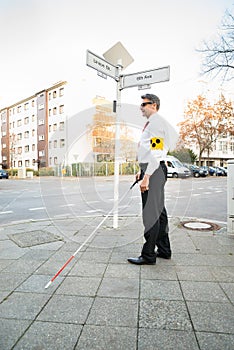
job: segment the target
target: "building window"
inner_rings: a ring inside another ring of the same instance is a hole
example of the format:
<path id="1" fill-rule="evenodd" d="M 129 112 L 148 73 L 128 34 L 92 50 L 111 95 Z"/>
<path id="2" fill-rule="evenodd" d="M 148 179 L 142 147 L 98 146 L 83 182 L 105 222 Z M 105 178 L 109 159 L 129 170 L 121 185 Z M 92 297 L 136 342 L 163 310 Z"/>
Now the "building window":
<path id="1" fill-rule="evenodd" d="M 49 132 L 53 131 L 52 130 L 52 125 L 49 125 Z"/>
<path id="2" fill-rule="evenodd" d="M 29 160 L 25 160 L 25 167 L 29 167 L 30 163 Z"/>
<path id="3" fill-rule="evenodd" d="M 60 105 L 59 108 L 59 112 L 60 114 L 64 113 L 64 105 Z"/>
<path id="4" fill-rule="evenodd" d="M 54 157 L 54 164 L 57 165 L 58 163 L 57 157 Z"/>
<path id="5" fill-rule="evenodd" d="M 39 103 L 38 110 L 40 110 L 44 109 L 44 104 L 42 102 L 40 105 Z"/>
<path id="6" fill-rule="evenodd" d="M 60 148 L 66 147 L 65 146 L 65 139 L 60 139 Z"/>
<path id="7" fill-rule="evenodd" d="M 29 145 L 26 145 L 24 148 L 25 153 L 29 152 Z"/>
<path id="8" fill-rule="evenodd" d="M 17 140 L 22 140 L 22 133 L 19 133 L 17 136 Z"/>
<path id="9" fill-rule="evenodd" d="M 44 138 L 44 134 L 40 135 L 39 136 L 39 141 L 44 141 L 45 137 Z"/>
<path id="10" fill-rule="evenodd" d="M 50 157 L 49 160 L 49 165 L 52 165 L 52 157 Z"/>
<path id="11" fill-rule="evenodd" d="M 18 154 L 22 154 L 22 147 L 18 147 L 18 152 L 17 150 Z"/>
<path id="12" fill-rule="evenodd" d="M 53 131 L 56 131 L 57 129 L 57 124 L 53 124 Z"/>
<path id="13" fill-rule="evenodd" d="M 35 120 L 35 115 L 32 115 L 32 122 L 36 121 Z"/>
<path id="14" fill-rule="evenodd" d="M 53 98 L 56 98 L 57 96 L 57 91 L 55 89 L 53 92 Z"/>
<path id="15" fill-rule="evenodd" d="M 60 97 L 64 95 L 64 88 L 60 88 L 59 91 L 59 95 Z"/>
<path id="16" fill-rule="evenodd" d="M 2 137 L 6 136 L 6 131 L 3 131 L 2 133 Z"/>
<path id="17" fill-rule="evenodd" d="M 54 148 L 57 148 L 57 140 L 54 140 Z"/>
<path id="18" fill-rule="evenodd" d="M 6 144 L 4 142 L 2 145 L 2 148 L 6 148 Z"/>
<path id="19" fill-rule="evenodd" d="M 52 141 L 49 141 L 49 149 L 53 148 L 52 147 Z"/>
<path id="20" fill-rule="evenodd" d="M 44 119 L 40 119 L 38 122 L 38 125 L 44 125 L 45 123 Z"/>
<path id="21" fill-rule="evenodd" d="M 53 115 L 56 115 L 57 113 L 57 107 L 54 107 L 53 110 Z"/>
<path id="22" fill-rule="evenodd" d="M 51 99 L 51 91 L 48 95 L 49 99 L 50 101 Z"/>
<path id="23" fill-rule="evenodd" d="M 32 151 L 35 151 L 35 144 L 32 144 Z"/>
<path id="24" fill-rule="evenodd" d="M 22 167 L 22 161 L 18 161 L 18 167 Z"/>
<path id="25" fill-rule="evenodd" d="M 20 119 L 21 120 L 17 120 L 17 127 L 21 126 L 22 124 L 22 120 Z"/>
<path id="26" fill-rule="evenodd" d="M 25 103 L 24 106 L 24 110 L 28 110 L 29 108 L 29 103 Z"/>
<path id="27" fill-rule="evenodd" d="M 35 136 L 35 129 L 32 129 L 32 136 Z"/>
<path id="28" fill-rule="evenodd" d="M 60 122 L 59 125 L 59 130 L 62 131 L 64 130 L 64 122 Z"/>
<path id="29" fill-rule="evenodd" d="M 40 150 L 42 151 L 39 151 L 39 156 L 42 157 L 45 155 L 45 151 L 44 150 Z"/>
<path id="30" fill-rule="evenodd" d="M 24 125 L 29 124 L 29 117 L 25 117 L 24 120 L 24 124 L 26 124 Z"/>
<path id="31" fill-rule="evenodd" d="M 17 113 L 20 113 L 21 111 L 21 106 L 18 106 L 17 109 Z"/>
<path id="32" fill-rule="evenodd" d="M 49 116 L 51 116 L 51 109 L 49 109 Z"/>
<path id="33" fill-rule="evenodd" d="M 24 138 L 29 138 L 29 131 L 25 131 L 24 134 Z"/>
<path id="34" fill-rule="evenodd" d="M 32 101 L 32 107 L 36 106 L 35 105 L 35 101 L 33 99 Z"/>

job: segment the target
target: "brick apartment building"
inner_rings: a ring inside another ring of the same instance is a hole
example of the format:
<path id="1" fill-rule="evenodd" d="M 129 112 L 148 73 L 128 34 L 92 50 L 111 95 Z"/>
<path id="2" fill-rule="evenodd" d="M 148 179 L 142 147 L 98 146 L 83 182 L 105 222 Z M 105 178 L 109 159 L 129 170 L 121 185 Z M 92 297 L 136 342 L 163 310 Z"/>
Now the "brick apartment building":
<path id="1" fill-rule="evenodd" d="M 48 88 L 38 92 L 33 95 L 0 110 L 1 142 L 0 146 L 1 150 L 0 162 L 3 168 L 30 168 L 36 170 L 40 167 L 53 167 L 62 161 L 64 156 L 66 128 L 65 126 L 66 122 L 65 105 L 66 85 L 66 81 L 61 81 Z"/>

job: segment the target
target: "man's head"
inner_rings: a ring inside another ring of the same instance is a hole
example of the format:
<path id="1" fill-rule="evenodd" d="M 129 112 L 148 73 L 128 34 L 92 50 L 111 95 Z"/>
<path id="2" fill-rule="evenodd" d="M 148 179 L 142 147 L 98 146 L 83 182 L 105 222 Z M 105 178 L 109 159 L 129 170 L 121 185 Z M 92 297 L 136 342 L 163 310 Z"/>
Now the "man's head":
<path id="1" fill-rule="evenodd" d="M 159 110 L 160 106 L 160 100 L 156 95 L 152 94 L 146 94 L 141 96 L 141 97 L 143 100 L 141 107 L 140 106 L 143 116 L 148 117 Z"/>

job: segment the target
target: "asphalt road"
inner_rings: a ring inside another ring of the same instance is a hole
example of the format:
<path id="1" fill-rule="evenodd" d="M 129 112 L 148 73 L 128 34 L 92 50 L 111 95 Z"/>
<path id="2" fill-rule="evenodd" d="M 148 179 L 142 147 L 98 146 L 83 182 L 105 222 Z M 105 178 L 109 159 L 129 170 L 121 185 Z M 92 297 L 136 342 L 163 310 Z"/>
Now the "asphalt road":
<path id="1" fill-rule="evenodd" d="M 52 219 L 65 217 L 90 216 L 105 215 L 111 211 L 113 207 L 113 177 L 80 178 L 55 178 L 43 177 L 41 178 L 19 180 L 12 179 L 4 180 L 0 180 L 0 220 L 1 224 L 7 224 L 24 220 Z M 207 177 L 209 178 L 168 179 L 166 186 L 166 205 L 169 216 L 192 217 L 203 218 L 207 220 L 212 220 L 226 222 L 227 216 L 227 177 Z M 137 184 L 132 190 L 128 190 L 134 180 L 133 176 L 121 176 L 119 187 L 119 216 L 139 215 L 141 212 L 141 202 L 139 189 Z"/>

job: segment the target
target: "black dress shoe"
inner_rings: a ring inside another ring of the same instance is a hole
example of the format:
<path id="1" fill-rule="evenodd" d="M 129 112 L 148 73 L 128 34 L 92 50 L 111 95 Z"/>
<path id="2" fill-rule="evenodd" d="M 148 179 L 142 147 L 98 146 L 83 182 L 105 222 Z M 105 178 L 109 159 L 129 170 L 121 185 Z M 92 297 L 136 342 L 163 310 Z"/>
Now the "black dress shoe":
<path id="1" fill-rule="evenodd" d="M 151 262 L 145 259 L 141 256 L 137 258 L 129 258 L 128 261 L 129 262 L 133 264 L 140 265 L 146 264 L 147 265 L 154 265 L 157 263 L 155 262 Z"/>
<path id="2" fill-rule="evenodd" d="M 167 259 L 171 259 L 171 255 L 166 255 L 162 253 L 158 252 L 156 252 L 156 257 L 159 258 Z"/>

